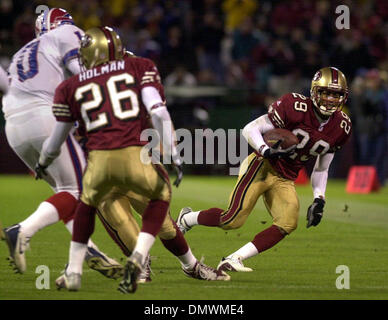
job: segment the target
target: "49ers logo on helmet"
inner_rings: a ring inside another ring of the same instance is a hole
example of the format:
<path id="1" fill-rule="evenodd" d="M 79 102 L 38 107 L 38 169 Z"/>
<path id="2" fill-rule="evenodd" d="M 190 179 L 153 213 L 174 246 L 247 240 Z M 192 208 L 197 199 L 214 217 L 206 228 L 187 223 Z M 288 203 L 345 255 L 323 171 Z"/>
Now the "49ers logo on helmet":
<path id="1" fill-rule="evenodd" d="M 313 81 L 318 81 L 320 78 L 321 80 L 322 74 L 320 71 L 317 71 L 314 76 L 313 79 Z"/>

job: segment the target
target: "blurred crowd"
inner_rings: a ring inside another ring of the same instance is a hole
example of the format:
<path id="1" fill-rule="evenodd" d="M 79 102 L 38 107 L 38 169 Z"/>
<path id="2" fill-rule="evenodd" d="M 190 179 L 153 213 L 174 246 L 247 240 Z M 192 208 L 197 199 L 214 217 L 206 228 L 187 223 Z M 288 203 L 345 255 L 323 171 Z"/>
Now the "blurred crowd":
<path id="1" fill-rule="evenodd" d="M 291 1 L 247 0 L 91 0 L 58 0 L 42 1 L 0 0 L 0 63 L 6 67 L 12 54 L 25 43 L 34 37 L 33 25 L 37 15 L 35 8 L 42 4 L 52 7 L 63 7 L 71 13 L 77 25 L 83 29 L 98 25 L 109 25 L 114 27 L 122 38 L 126 47 L 135 54 L 153 59 L 157 64 L 166 85 L 173 86 L 179 85 L 195 87 L 206 85 L 226 86 L 250 91 L 246 102 L 256 107 L 255 115 L 265 112 L 265 106 L 278 96 L 291 91 L 308 95 L 312 76 L 320 68 L 328 65 L 338 67 L 347 77 L 351 90 L 347 109 L 355 125 L 354 137 L 355 161 L 359 164 L 375 164 L 378 168 L 380 179 L 384 181 L 388 171 L 384 166 L 388 141 L 387 45 L 388 41 L 388 0 L 363 1 L 295 0 Z M 350 29 L 336 29 L 336 20 L 339 15 L 334 12 L 338 5 L 347 5 L 350 13 Z"/>

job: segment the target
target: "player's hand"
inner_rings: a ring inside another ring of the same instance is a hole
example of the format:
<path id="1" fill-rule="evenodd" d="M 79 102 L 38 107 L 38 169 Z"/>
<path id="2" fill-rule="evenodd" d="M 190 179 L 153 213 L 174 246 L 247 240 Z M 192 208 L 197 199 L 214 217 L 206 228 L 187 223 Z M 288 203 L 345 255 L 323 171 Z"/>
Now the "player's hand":
<path id="1" fill-rule="evenodd" d="M 284 141 L 280 139 L 271 147 L 265 150 L 264 154 L 263 152 L 263 157 L 265 158 L 269 158 L 273 159 L 282 158 L 287 156 L 291 154 L 295 150 L 296 146 L 297 145 L 290 146 L 290 147 L 286 149 L 282 149 L 280 145 Z"/>
<path id="2" fill-rule="evenodd" d="M 173 184 L 174 186 L 178 187 L 181 182 L 183 178 L 183 170 L 182 165 L 179 165 L 173 164 L 173 168 L 174 168 L 176 174 L 176 178 Z"/>
<path id="3" fill-rule="evenodd" d="M 44 178 L 43 177 L 43 175 L 47 175 L 46 168 L 48 167 L 46 166 L 41 165 L 39 162 L 36 165 L 34 171 L 35 169 L 35 178 L 36 180 Z"/>
<path id="4" fill-rule="evenodd" d="M 326 201 L 320 198 L 315 198 L 313 203 L 309 206 L 307 213 L 307 225 L 306 227 L 308 228 L 312 226 L 317 226 L 320 222 L 322 218 L 323 214 L 323 209 Z"/>

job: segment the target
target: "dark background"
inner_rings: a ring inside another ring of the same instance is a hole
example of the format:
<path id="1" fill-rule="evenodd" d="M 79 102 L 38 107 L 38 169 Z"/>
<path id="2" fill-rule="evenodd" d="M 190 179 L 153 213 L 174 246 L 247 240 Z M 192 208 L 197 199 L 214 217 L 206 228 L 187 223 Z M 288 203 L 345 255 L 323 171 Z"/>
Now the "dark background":
<path id="1" fill-rule="evenodd" d="M 138 55 L 150 58 L 158 65 L 165 87 L 168 106 L 176 128 L 226 128 L 242 129 L 248 122 L 265 113 L 269 104 L 282 94 L 296 92 L 309 96 L 311 80 L 317 70 L 325 66 L 334 66 L 345 72 L 350 90 L 349 98 L 344 110 L 350 115 L 354 128 L 350 141 L 337 155 L 330 169 L 330 177 L 345 178 L 351 165 L 376 165 L 381 185 L 385 182 L 387 175 L 388 117 L 387 64 L 388 18 L 388 0 L 364 1 L 314 1 L 302 0 L 286 1 L 218 0 L 175 1 L 135 0 L 32 1 L 0 0 L 0 64 L 6 69 L 14 53 L 34 36 L 34 26 L 37 15 L 36 8 L 40 4 L 65 8 L 72 15 L 77 26 L 85 30 L 93 26 L 106 25 L 114 27 L 121 37 L 127 49 Z M 24 173 L 26 169 L 9 148 L 4 135 L 4 119 L 0 121 L 0 173 Z M 227 174 L 229 165 L 204 166 L 187 166 L 186 171 L 197 174 Z M 338 5 L 347 5 L 350 12 L 350 29 L 336 29 L 336 20 L 339 15 L 334 12 Z"/>

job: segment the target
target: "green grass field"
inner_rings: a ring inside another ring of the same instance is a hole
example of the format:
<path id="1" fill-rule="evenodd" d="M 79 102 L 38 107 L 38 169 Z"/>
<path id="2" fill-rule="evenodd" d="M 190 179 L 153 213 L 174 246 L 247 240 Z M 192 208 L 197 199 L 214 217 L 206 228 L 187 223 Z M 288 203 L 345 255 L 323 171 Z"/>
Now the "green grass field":
<path id="1" fill-rule="evenodd" d="M 186 278 L 181 271 L 179 262 L 157 241 L 151 251 L 153 275 L 151 283 L 141 285 L 134 295 L 123 295 L 117 291 L 118 281 L 110 280 L 84 266 L 81 292 L 56 291 L 54 282 L 67 261 L 70 235 L 61 222 L 37 233 L 31 241 L 31 250 L 26 253 L 28 269 L 24 275 L 13 274 L 6 260 L 8 250 L 5 242 L 0 242 L 0 300 L 9 299 L 61 299 L 166 300 L 209 300 L 314 299 L 324 300 L 329 299 L 388 299 L 388 188 L 381 189 L 379 193 L 367 195 L 351 195 L 345 193 L 345 182 L 332 180 L 328 182 L 327 201 L 323 220 L 317 228 L 305 229 L 305 215 L 312 198 L 310 185 L 297 187 L 301 205 L 299 226 L 296 231 L 273 248 L 244 262 L 255 271 L 250 273 L 231 273 L 232 280 L 228 282 L 205 282 Z M 270 226 L 271 220 L 260 199 L 256 207 L 242 228 L 227 232 L 216 228 L 196 227 L 185 235 L 197 259 L 204 257 L 206 263 L 216 267 L 221 257 L 234 251 L 249 241 L 260 231 Z M 40 202 L 53 193 L 43 181 L 35 181 L 31 176 L 2 176 L 0 180 L 0 219 L 4 227 L 19 222 L 33 212 Z M 172 216 L 176 218 L 182 206 L 190 206 L 194 209 L 206 209 L 212 207 L 225 207 L 235 181 L 234 177 L 185 177 L 179 189 L 174 189 L 172 204 Z M 106 233 L 98 220 L 93 239 L 100 248 L 111 256 L 120 259 L 123 255 Z M 50 289 L 36 289 L 36 279 L 40 276 L 35 271 L 38 265 L 47 265 L 50 271 Z M 340 265 L 346 265 L 350 272 L 350 289 L 337 289 L 335 284 L 338 276 L 335 269 Z"/>

